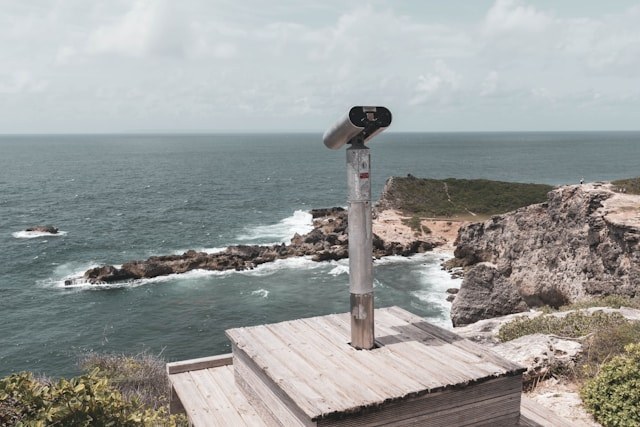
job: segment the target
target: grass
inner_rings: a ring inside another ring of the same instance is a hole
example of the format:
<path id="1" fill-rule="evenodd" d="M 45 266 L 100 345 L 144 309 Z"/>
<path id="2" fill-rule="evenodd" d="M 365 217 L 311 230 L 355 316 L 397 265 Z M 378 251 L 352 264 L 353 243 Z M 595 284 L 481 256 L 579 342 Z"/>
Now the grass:
<path id="1" fill-rule="evenodd" d="M 617 295 L 610 295 L 602 297 L 586 299 L 564 306 L 560 307 L 559 311 L 565 311 L 583 309 L 594 307 L 608 307 L 615 308 L 626 307 L 640 309 L 640 297 L 631 298 L 629 297 Z"/>
<path id="2" fill-rule="evenodd" d="M 529 318 L 517 319 L 502 326 L 499 331 L 498 338 L 502 341 L 509 341 L 520 337 L 537 333 L 550 334 L 568 338 L 577 338 L 584 337 L 600 329 L 609 328 L 627 323 L 626 319 L 618 313 L 611 313 L 597 312 L 591 315 L 578 311 L 567 314 L 568 315 L 562 317 L 558 317 L 550 315 L 544 315 L 533 318 Z"/>
<path id="3" fill-rule="evenodd" d="M 640 176 L 635 178 L 624 179 L 613 181 L 611 182 L 616 188 L 617 191 L 621 191 L 623 188 L 626 193 L 633 194 L 640 194 Z"/>
<path id="4" fill-rule="evenodd" d="M 165 368 L 165 361 L 158 357 L 147 353 L 142 353 L 134 356 L 121 354 L 106 354 L 91 352 L 80 356 L 79 365 L 83 371 L 90 372 L 99 367 L 100 376 L 108 378 L 111 384 L 127 399 L 136 398 L 147 407 L 155 409 L 169 404 L 170 388 L 167 374 Z"/>
<path id="5" fill-rule="evenodd" d="M 492 215 L 504 213 L 529 205 L 546 201 L 546 194 L 554 188 L 550 185 L 513 183 L 481 179 L 471 180 L 448 178 L 443 180 L 429 179 L 423 179 L 412 177 L 395 177 L 385 196 L 385 201 L 408 216 L 414 216 L 436 218 L 453 218 L 474 216 L 487 217 Z"/>
<path id="6" fill-rule="evenodd" d="M 402 223 L 410 228 L 414 231 L 414 235 L 417 237 L 423 234 L 430 234 L 433 232 L 427 226 L 422 224 L 423 218 L 416 215 L 409 218 L 401 219 Z"/>

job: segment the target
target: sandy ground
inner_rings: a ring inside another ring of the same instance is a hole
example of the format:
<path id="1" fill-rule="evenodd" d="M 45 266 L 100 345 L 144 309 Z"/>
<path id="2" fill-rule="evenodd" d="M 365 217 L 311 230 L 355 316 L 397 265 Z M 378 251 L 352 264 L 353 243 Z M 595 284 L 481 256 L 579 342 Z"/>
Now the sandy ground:
<path id="1" fill-rule="evenodd" d="M 438 247 L 433 251 L 446 252 L 453 252 L 454 248 L 454 242 L 457 236 L 458 230 L 462 225 L 468 222 L 451 219 L 438 220 L 432 219 L 426 219 L 422 220 L 421 224 L 431 230 L 430 234 L 422 233 L 418 234 L 408 226 L 402 223 L 402 219 L 409 219 L 409 217 L 403 216 L 399 211 L 390 209 L 378 212 L 377 216 L 373 221 L 373 232 L 386 241 L 393 241 L 401 243 L 408 243 L 419 238 L 440 239 L 444 241 L 444 245 Z"/>
<path id="2" fill-rule="evenodd" d="M 566 419 L 571 421 L 576 427 L 599 427 L 601 425 L 593 420 L 593 418 L 585 409 L 580 398 L 576 384 L 564 383 L 552 379 L 542 383 L 534 390 L 528 394 L 529 397 Z"/>

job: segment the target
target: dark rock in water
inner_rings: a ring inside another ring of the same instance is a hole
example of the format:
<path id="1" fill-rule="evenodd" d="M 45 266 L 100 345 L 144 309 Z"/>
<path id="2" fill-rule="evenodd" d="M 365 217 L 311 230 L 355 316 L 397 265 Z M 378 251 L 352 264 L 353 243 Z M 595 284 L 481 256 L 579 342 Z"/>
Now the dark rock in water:
<path id="1" fill-rule="evenodd" d="M 125 269 L 118 269 L 113 266 L 108 265 L 93 268 L 88 270 L 84 273 L 83 278 L 87 281 L 95 284 L 104 282 L 104 283 L 130 280 L 140 278 L 139 276 L 135 276 Z"/>
<path id="2" fill-rule="evenodd" d="M 448 294 L 450 295 L 447 295 L 446 300 L 448 302 L 452 302 L 454 299 L 455 301 L 456 295 L 452 294 Z"/>
<path id="3" fill-rule="evenodd" d="M 338 214 L 345 213 L 347 213 L 345 209 L 341 207 L 334 207 L 332 208 L 327 208 L 313 209 L 310 211 L 310 215 L 311 213 L 313 219 L 315 219 L 321 217 L 325 217 L 334 216 Z"/>
<path id="4" fill-rule="evenodd" d="M 449 288 L 445 291 L 449 294 L 457 294 L 459 291 L 459 289 L 457 288 Z"/>
<path id="5" fill-rule="evenodd" d="M 212 254 L 190 250 L 180 255 L 155 256 L 143 261 L 130 261 L 117 268 L 113 266 L 102 266 L 88 270 L 84 275 L 84 280 L 97 284 L 156 277 L 163 275 L 183 273 L 195 269 L 199 269 L 219 271 L 224 270 L 247 270 L 268 262 L 292 257 L 311 256 L 314 261 L 338 260 L 348 258 L 347 211 L 342 208 L 333 208 L 329 209 L 316 209 L 311 212 L 314 218 L 314 230 L 304 235 L 295 234 L 289 245 L 279 244 L 268 246 L 248 245 L 229 246 L 225 251 Z M 385 243 L 379 236 L 373 235 L 373 256 L 377 258 L 390 255 L 409 255 L 430 250 L 440 243 L 425 241 L 415 241 L 405 245 L 395 242 Z"/>
<path id="6" fill-rule="evenodd" d="M 31 227 L 26 229 L 25 231 L 30 232 L 40 232 L 53 234 L 57 234 L 59 230 L 56 227 L 47 225 L 47 226 L 43 225 L 39 225 L 37 226 Z"/>

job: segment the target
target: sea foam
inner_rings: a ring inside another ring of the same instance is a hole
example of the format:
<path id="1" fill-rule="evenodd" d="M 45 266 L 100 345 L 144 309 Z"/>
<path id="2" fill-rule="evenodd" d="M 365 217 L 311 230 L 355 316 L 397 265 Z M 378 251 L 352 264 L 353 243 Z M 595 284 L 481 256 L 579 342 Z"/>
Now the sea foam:
<path id="1" fill-rule="evenodd" d="M 275 224 L 257 226 L 247 230 L 242 234 L 237 237 L 237 239 L 244 242 L 249 241 L 288 243 L 295 234 L 305 234 L 313 230 L 313 222 L 311 213 L 300 210 L 296 210 L 293 215 L 282 220 Z"/>
<path id="2" fill-rule="evenodd" d="M 89 269 L 97 266 L 97 264 L 87 264 L 80 268 L 78 264 L 68 264 L 56 267 L 53 275 L 48 279 L 37 282 L 42 286 L 61 289 L 76 290 L 90 290 L 94 291 L 127 288 L 133 288 L 145 285 L 181 280 L 187 281 L 210 277 L 227 277 L 233 275 L 241 275 L 257 277 L 263 277 L 271 275 L 283 270 L 308 270 L 319 268 L 326 263 L 313 262 L 310 257 L 293 257 L 285 259 L 279 259 L 269 263 L 262 264 L 253 269 L 236 271 L 232 269 L 220 271 L 196 269 L 184 273 L 132 280 L 121 282 L 93 284 L 83 278 L 84 272 Z M 71 285 L 65 285 L 65 281 L 71 281 Z M 117 264 L 116 269 L 122 266 Z"/>
<path id="3" fill-rule="evenodd" d="M 52 233 L 36 231 L 26 231 L 21 231 L 16 232 L 12 233 L 13 238 L 25 239 L 29 239 L 43 237 L 55 237 L 67 235 L 67 231 L 58 231 L 56 234 Z"/>

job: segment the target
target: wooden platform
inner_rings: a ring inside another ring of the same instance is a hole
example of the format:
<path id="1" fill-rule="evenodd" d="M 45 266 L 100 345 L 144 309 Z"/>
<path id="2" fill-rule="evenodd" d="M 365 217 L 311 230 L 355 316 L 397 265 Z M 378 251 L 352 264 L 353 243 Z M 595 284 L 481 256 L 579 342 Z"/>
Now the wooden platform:
<path id="1" fill-rule="evenodd" d="M 339 314 L 229 330 L 227 334 L 232 343 L 234 354 L 169 364 L 168 369 L 175 396 L 195 426 L 236 425 L 300 425 L 307 426 L 410 425 L 447 426 L 485 425 L 498 426 L 563 426 L 563 420 L 545 419 L 544 410 L 529 401 L 522 401 L 524 411 L 532 415 L 521 417 L 521 367 L 499 357 L 479 346 L 397 307 L 375 310 L 376 337 L 381 346 L 373 350 L 356 350 L 349 345 L 349 314 Z"/>

